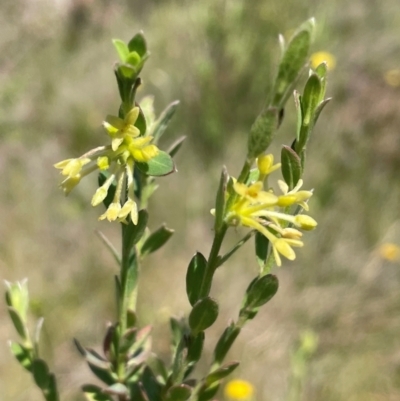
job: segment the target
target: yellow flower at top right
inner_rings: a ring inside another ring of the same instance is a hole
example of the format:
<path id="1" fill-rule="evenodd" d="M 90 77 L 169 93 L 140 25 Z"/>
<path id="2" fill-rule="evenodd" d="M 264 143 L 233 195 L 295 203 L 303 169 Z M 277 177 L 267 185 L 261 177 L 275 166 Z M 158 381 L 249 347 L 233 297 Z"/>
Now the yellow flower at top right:
<path id="1" fill-rule="evenodd" d="M 323 62 L 326 61 L 328 70 L 333 70 L 336 66 L 336 57 L 332 54 L 328 52 L 322 51 L 318 52 L 316 52 L 311 55 L 310 60 L 312 68 L 315 69 Z"/>

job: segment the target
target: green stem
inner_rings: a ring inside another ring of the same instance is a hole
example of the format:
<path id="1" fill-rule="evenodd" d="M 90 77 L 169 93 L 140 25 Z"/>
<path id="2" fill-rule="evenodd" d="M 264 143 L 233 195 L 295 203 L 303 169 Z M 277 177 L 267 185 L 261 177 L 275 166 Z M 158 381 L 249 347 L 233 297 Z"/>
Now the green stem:
<path id="1" fill-rule="evenodd" d="M 208 296 L 210 291 L 213 277 L 215 271 L 219 265 L 219 252 L 228 227 L 226 224 L 223 224 L 220 229 L 220 230 L 216 232 L 214 238 L 212 246 L 207 263 L 206 271 L 200 287 L 200 299 Z"/>

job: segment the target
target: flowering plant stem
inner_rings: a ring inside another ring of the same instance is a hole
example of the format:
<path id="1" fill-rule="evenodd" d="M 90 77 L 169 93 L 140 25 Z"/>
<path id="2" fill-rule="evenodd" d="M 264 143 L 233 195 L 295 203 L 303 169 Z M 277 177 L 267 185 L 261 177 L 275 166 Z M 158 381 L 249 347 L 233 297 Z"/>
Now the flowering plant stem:
<path id="1" fill-rule="evenodd" d="M 103 342 L 103 355 L 74 341 L 93 373 L 105 386 L 86 384 L 82 388 L 88 401 L 208 401 L 214 398 L 222 381 L 238 367 L 239 362 L 223 362 L 246 322 L 256 317 L 261 307 L 271 300 L 278 290 L 278 277 L 270 273 L 274 265 L 282 266 L 281 256 L 291 261 L 297 257 L 293 247 L 303 247 L 302 232 L 314 229 L 318 223 L 306 213 L 313 191 L 302 190 L 306 147 L 311 131 L 328 99 L 324 100 L 326 67 L 323 63 L 310 73 L 303 95 L 294 92 L 299 122 L 291 146 L 283 145 L 280 163 L 274 163 L 274 155 L 265 153 L 276 134 L 284 114 L 283 108 L 308 59 L 314 21 L 310 19 L 297 30 L 287 45 L 282 45 L 283 53 L 270 98 L 250 129 L 244 163 L 237 179 L 229 175 L 227 169 L 223 167 L 215 201 L 214 218 L 214 236 L 208 258 L 197 252 L 188 265 L 186 276 L 186 292 L 191 308 L 189 316 L 183 319 L 170 318 L 172 352 L 170 365 L 151 351 L 151 326 L 139 328 L 136 316 L 140 264 L 145 257 L 161 248 L 174 232 L 164 225 L 153 231 L 148 228 L 147 202 L 157 188 L 156 179 L 176 171 L 173 159 L 182 142 L 181 138 L 165 152 L 158 148 L 158 142 L 176 109 L 178 102 L 171 103 L 159 118 L 155 118 L 152 100 L 144 98 L 139 104 L 134 97 L 141 82 L 139 75 L 149 55 L 143 33 L 136 34 L 128 43 L 118 40 L 113 41 L 121 61 L 114 68 L 121 100 L 118 115 L 108 115 L 103 122 L 108 138 L 108 144 L 96 148 L 76 158 L 64 160 L 54 165 L 64 177 L 61 186 L 66 194 L 72 191 L 84 177 L 97 170 L 99 186 L 91 201 L 93 207 L 104 204 L 106 211 L 98 219 L 120 223 L 122 242 L 120 255 L 103 233 L 98 234 L 119 265 L 119 275 L 115 278 L 117 305 L 117 318 L 114 324 L 109 323 Z M 204 353 L 206 330 L 214 324 L 219 314 L 219 302 L 209 296 L 216 270 L 252 237 L 255 241 L 255 254 L 259 267 L 258 273 L 249 284 L 242 299 L 238 317 L 225 328 L 214 348 L 212 362 L 206 374 L 196 379 L 191 376 Z M 55 378 L 39 355 L 38 346 L 41 322 L 32 341 L 27 328 L 28 291 L 25 283 L 8 284 L 6 298 L 9 314 L 23 343 L 12 343 L 12 351 L 18 360 L 32 375 L 48 401 L 60 401 Z M 250 230 L 226 253 L 222 255 L 221 250 L 227 231 L 232 227 L 242 226 Z M 278 180 L 279 193 L 269 186 L 269 176 L 280 167 L 284 181 Z"/>

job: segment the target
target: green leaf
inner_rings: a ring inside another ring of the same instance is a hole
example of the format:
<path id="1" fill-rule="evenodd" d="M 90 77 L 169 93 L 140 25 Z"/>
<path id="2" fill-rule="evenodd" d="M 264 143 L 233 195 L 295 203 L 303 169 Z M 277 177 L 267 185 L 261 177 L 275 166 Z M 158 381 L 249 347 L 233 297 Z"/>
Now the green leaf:
<path id="1" fill-rule="evenodd" d="M 331 100 L 333 98 L 327 98 L 320 103 L 315 110 L 311 127 L 313 128 L 315 125 L 318 119 L 320 114 L 325 107 Z"/>
<path id="2" fill-rule="evenodd" d="M 99 379 L 106 384 L 110 386 L 118 381 L 118 377 L 114 376 L 112 372 L 108 369 L 102 369 L 90 363 L 88 363 L 88 365 L 93 374 Z"/>
<path id="3" fill-rule="evenodd" d="M 278 71 L 277 77 L 274 84 L 272 105 L 277 107 L 282 108 L 291 92 L 293 85 L 296 81 L 301 71 L 308 61 L 308 55 L 312 37 L 312 33 L 314 28 L 314 20 L 310 19 L 299 28 L 289 42 L 281 60 Z"/>
<path id="4" fill-rule="evenodd" d="M 229 375 L 238 367 L 240 363 L 238 362 L 232 362 L 225 364 L 213 372 L 208 375 L 205 380 L 206 384 L 210 385 L 221 380 Z"/>
<path id="5" fill-rule="evenodd" d="M 217 364 L 221 364 L 241 330 L 241 329 L 232 322 L 224 331 L 219 340 L 215 348 L 214 353 L 214 360 Z"/>
<path id="6" fill-rule="evenodd" d="M 177 319 L 171 316 L 170 321 L 170 325 L 172 336 L 171 342 L 173 347 L 177 347 L 179 344 L 182 338 L 184 329 L 183 331 L 182 323 Z"/>
<path id="7" fill-rule="evenodd" d="M 142 110 L 138 104 L 135 104 L 136 107 L 139 107 L 139 114 L 137 119 L 135 123 L 135 126 L 139 129 L 140 133 L 141 137 L 142 136 L 146 134 L 147 126 L 145 116 Z"/>
<path id="8" fill-rule="evenodd" d="M 199 300 L 201 283 L 202 283 L 206 270 L 207 265 L 207 261 L 205 257 L 198 251 L 193 257 L 190 262 L 188 268 L 186 276 L 186 290 L 188 297 L 189 301 L 192 306 Z"/>
<path id="9" fill-rule="evenodd" d="M 303 116 L 303 125 L 309 126 L 316 108 L 320 101 L 320 96 L 322 88 L 321 85 L 321 80 L 317 74 L 311 74 L 308 79 L 305 86 L 304 91 L 302 98 Z"/>
<path id="10" fill-rule="evenodd" d="M 183 136 L 179 138 L 168 148 L 167 153 L 172 157 L 174 157 L 180 149 L 183 143 L 186 138 L 186 136 Z"/>
<path id="11" fill-rule="evenodd" d="M 100 387 L 93 385 L 88 384 L 81 387 L 86 399 L 89 401 L 113 401 L 113 398 L 109 395 L 104 393 Z"/>
<path id="12" fill-rule="evenodd" d="M 142 31 L 138 33 L 129 41 L 128 46 L 129 51 L 132 52 L 134 51 L 138 53 L 139 56 L 143 57 L 147 52 L 147 46 L 145 38 Z"/>
<path id="13" fill-rule="evenodd" d="M 138 162 L 135 164 L 142 173 L 151 176 L 164 176 L 175 172 L 175 166 L 173 161 L 171 157 L 168 153 L 162 151 L 158 151 L 160 152 L 155 157 L 151 159 L 147 162 Z"/>
<path id="14" fill-rule="evenodd" d="M 223 224 L 224 215 L 225 211 L 225 201 L 227 186 L 228 179 L 228 175 L 226 167 L 224 166 L 221 173 L 221 176 L 219 185 L 216 198 L 215 217 L 215 221 L 214 228 L 217 233 Z"/>
<path id="15" fill-rule="evenodd" d="M 47 365 L 45 361 L 41 359 L 34 359 L 32 363 L 32 372 L 34 380 L 36 384 L 40 389 L 45 390 L 49 387 L 50 381 L 50 373 Z"/>
<path id="16" fill-rule="evenodd" d="M 10 342 L 10 349 L 12 353 L 18 361 L 26 370 L 31 371 L 32 369 L 32 357 L 33 359 L 32 350 L 28 349 L 20 344 L 14 342 Z"/>
<path id="17" fill-rule="evenodd" d="M 202 353 L 205 337 L 205 333 L 203 332 L 198 333 L 195 337 L 191 336 L 189 340 L 188 352 L 187 359 L 191 364 L 197 362 L 200 358 Z"/>
<path id="18" fill-rule="evenodd" d="M 272 141 L 276 131 L 278 127 L 278 109 L 270 107 L 262 111 L 255 121 L 251 128 L 250 133 L 248 139 L 248 158 L 253 159 L 257 157 L 265 151 L 269 146 Z"/>
<path id="19" fill-rule="evenodd" d="M 179 384 L 181 385 L 177 385 L 170 387 L 166 395 L 166 401 L 185 401 L 189 399 L 192 393 L 192 388 L 189 386 L 185 384 Z"/>
<path id="20" fill-rule="evenodd" d="M 152 131 L 152 134 L 154 138 L 155 143 L 157 143 L 165 131 L 171 119 L 175 113 L 177 109 L 180 102 L 177 100 L 168 105 L 154 124 Z"/>
<path id="21" fill-rule="evenodd" d="M 203 385 L 201 388 L 199 392 L 198 401 L 207 401 L 213 398 L 217 393 L 219 389 L 219 383 L 215 383 L 210 386 Z"/>
<path id="22" fill-rule="evenodd" d="M 129 53 L 129 51 L 128 47 L 125 42 L 119 39 L 113 39 L 112 41 L 115 48 L 116 49 L 120 59 L 122 63 L 125 63 Z"/>
<path id="23" fill-rule="evenodd" d="M 56 379 L 54 374 L 51 373 L 49 377 L 50 381 L 49 380 L 49 385 L 46 392 L 45 396 L 47 401 L 59 401 L 59 394 L 58 392 Z"/>
<path id="24" fill-rule="evenodd" d="M 279 285 L 278 279 L 275 275 L 269 274 L 264 276 L 256 278 L 249 286 L 246 292 L 246 295 L 244 305 L 242 309 L 249 309 L 258 308 L 265 304 L 277 293 Z"/>
<path id="25" fill-rule="evenodd" d="M 269 242 L 269 240 L 263 235 L 257 231 L 255 234 L 255 250 L 257 261 L 261 269 L 264 267 L 268 256 Z"/>
<path id="26" fill-rule="evenodd" d="M 149 399 L 149 401 L 157 401 L 161 400 L 161 395 L 162 387 L 157 381 L 153 373 L 150 368 L 146 366 L 142 374 L 141 381 L 144 389 Z"/>
<path id="27" fill-rule="evenodd" d="M 18 333 L 22 339 L 27 339 L 28 335 L 26 327 L 24 322 L 20 315 L 15 308 L 11 307 L 8 307 L 8 312 L 15 328 Z"/>
<path id="28" fill-rule="evenodd" d="M 129 394 L 128 389 L 124 384 L 120 383 L 116 383 L 112 385 L 103 390 L 104 393 L 117 396 L 125 396 L 125 399 Z"/>
<path id="29" fill-rule="evenodd" d="M 146 240 L 141 248 L 140 254 L 143 256 L 147 255 L 156 251 L 159 249 L 170 239 L 175 230 L 167 228 L 165 224 L 164 224 L 151 234 Z"/>
<path id="30" fill-rule="evenodd" d="M 195 335 L 211 326 L 216 320 L 218 316 L 219 310 L 218 303 L 213 299 L 209 297 L 206 297 L 196 302 L 189 316 L 189 325 Z"/>
<path id="31" fill-rule="evenodd" d="M 285 181 L 289 187 L 289 189 L 293 189 L 295 187 L 302 175 L 302 169 L 301 160 L 298 154 L 291 148 L 285 145 L 283 145 L 281 152 L 281 168 L 283 177 Z"/>
<path id="32" fill-rule="evenodd" d="M 165 385 L 168 379 L 168 372 L 164 362 L 159 357 L 154 354 L 153 354 L 146 360 L 147 364 L 153 372 L 157 379 L 157 381 L 164 385 Z"/>
<path id="33" fill-rule="evenodd" d="M 248 185 L 253 183 L 259 180 L 260 173 L 258 169 L 259 168 L 253 168 L 255 169 L 251 169 L 247 178 L 245 182 Z"/>
<path id="34" fill-rule="evenodd" d="M 118 72 L 124 79 L 132 80 L 136 79 L 135 78 L 138 74 L 138 68 L 135 67 L 130 64 L 117 64 L 117 68 Z"/>
<path id="35" fill-rule="evenodd" d="M 299 141 L 303 118 L 303 113 L 302 98 L 300 94 L 295 90 L 293 96 L 294 94 L 294 100 L 297 113 L 297 117 L 296 134 L 296 140 Z"/>
<path id="36" fill-rule="evenodd" d="M 136 68 L 140 64 L 141 60 L 141 58 L 137 52 L 135 51 L 129 53 L 125 61 L 125 63 L 129 64 Z"/>

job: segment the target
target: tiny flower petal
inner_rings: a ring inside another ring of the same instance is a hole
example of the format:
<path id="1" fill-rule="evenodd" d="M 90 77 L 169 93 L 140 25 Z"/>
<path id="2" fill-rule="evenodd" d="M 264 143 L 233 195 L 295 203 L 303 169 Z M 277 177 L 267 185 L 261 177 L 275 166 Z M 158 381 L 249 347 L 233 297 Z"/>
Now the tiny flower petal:
<path id="1" fill-rule="evenodd" d="M 307 231 L 312 230 L 317 226 L 317 222 L 311 217 L 307 215 L 296 215 L 294 218 L 294 222 L 296 225 L 297 226 Z"/>
<path id="2" fill-rule="evenodd" d="M 119 214 L 121 210 L 121 206 L 119 202 L 112 202 L 104 214 L 99 217 L 99 220 L 102 220 L 107 219 L 109 222 L 114 221 L 117 219 Z"/>

